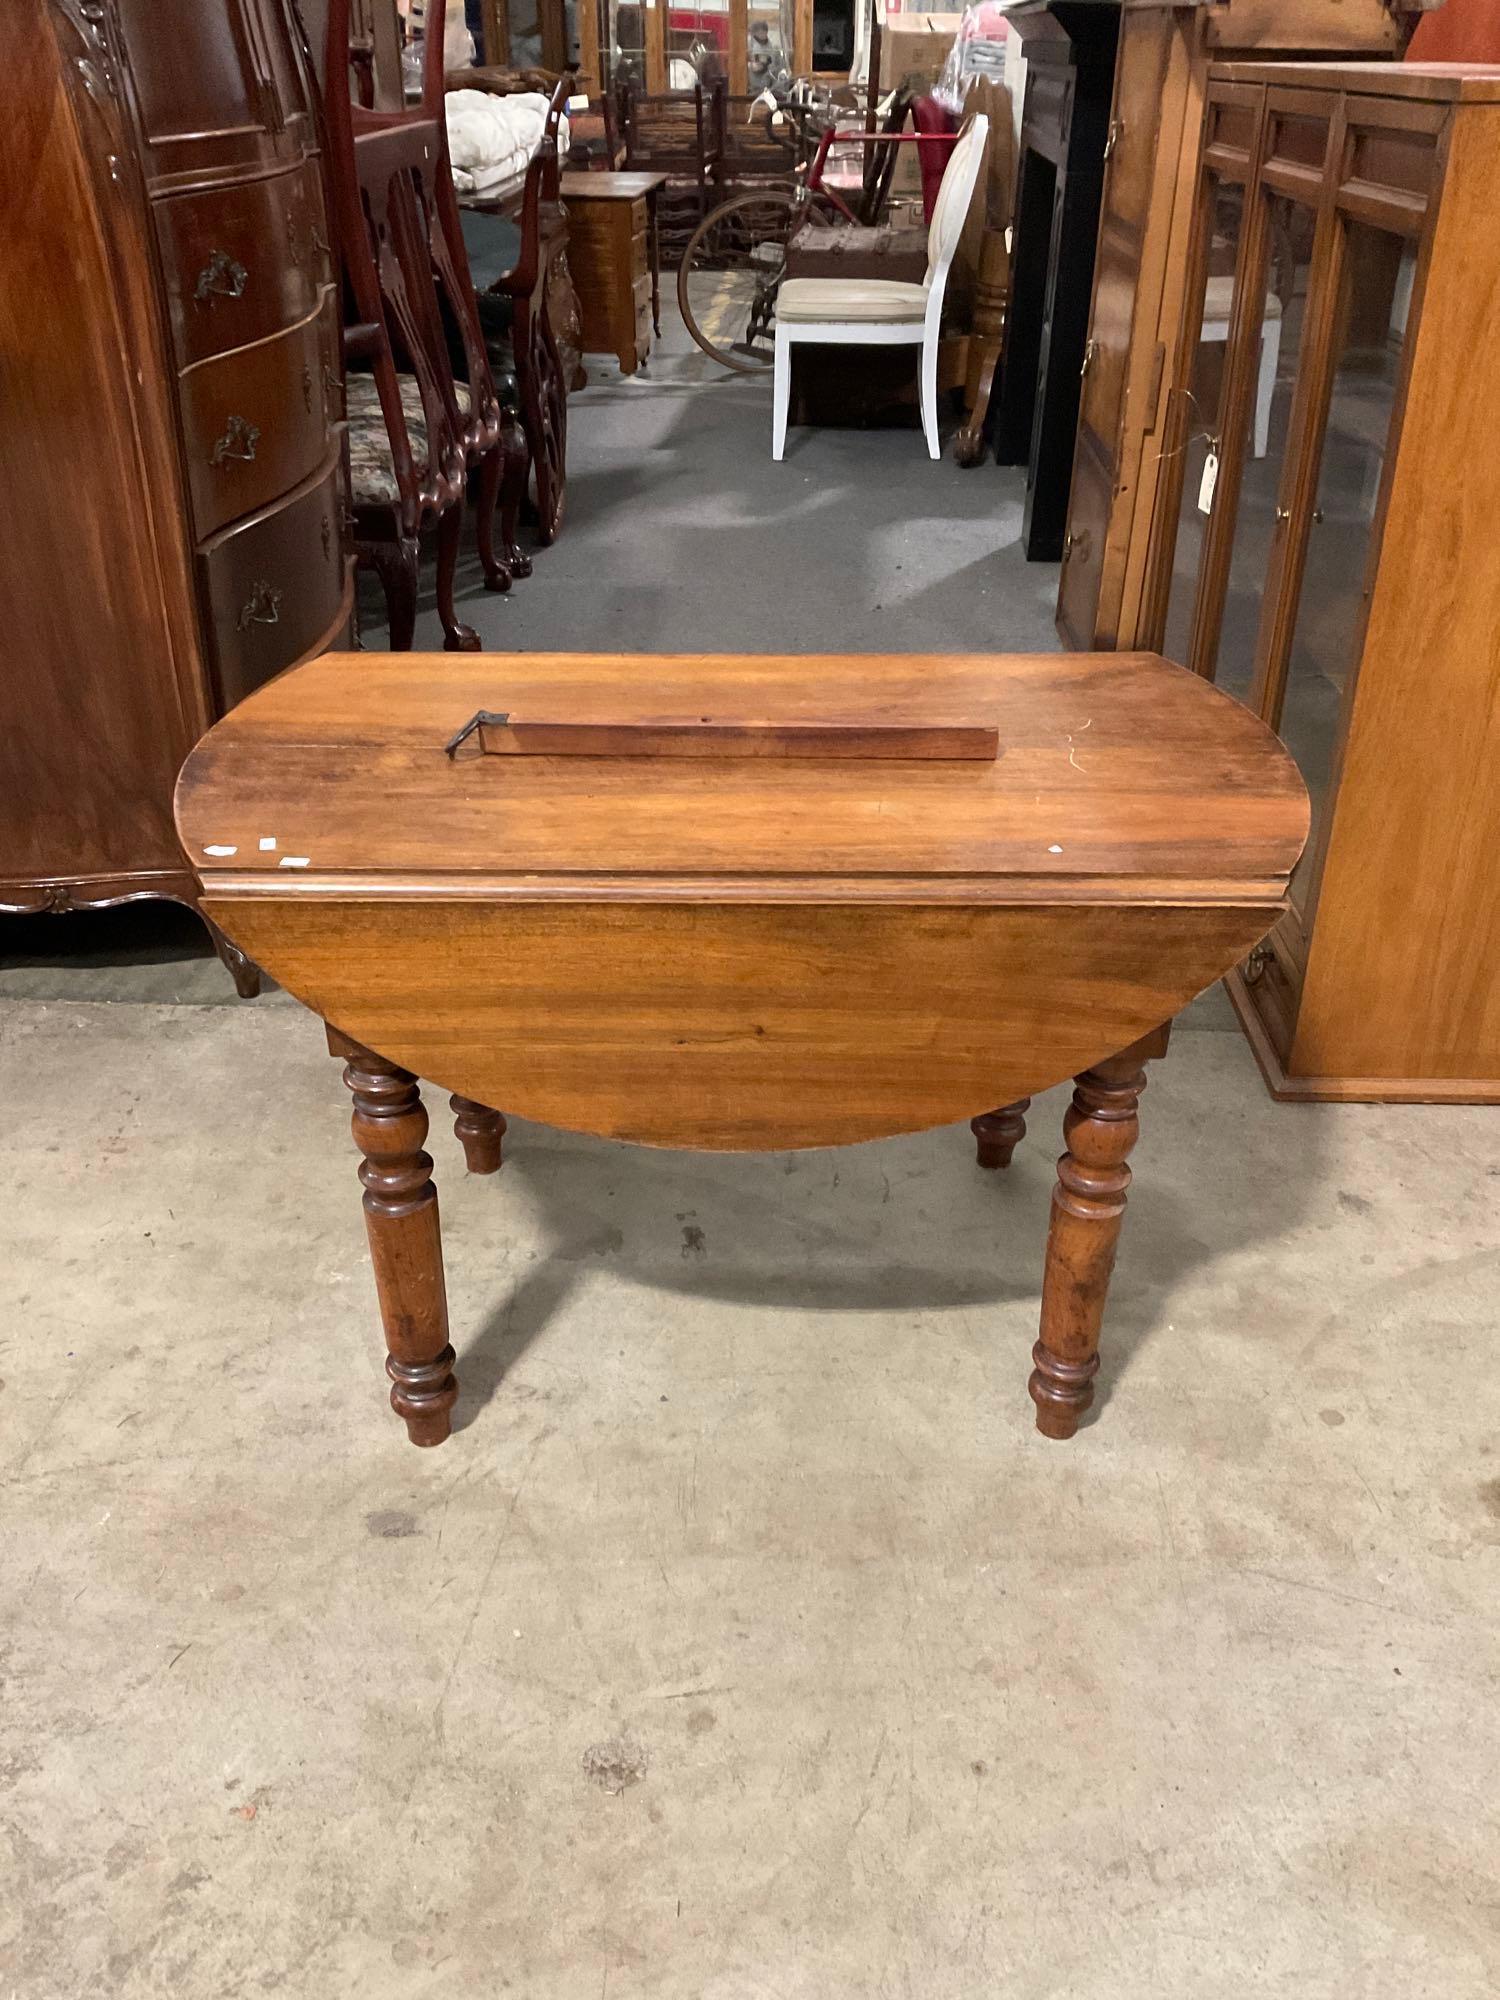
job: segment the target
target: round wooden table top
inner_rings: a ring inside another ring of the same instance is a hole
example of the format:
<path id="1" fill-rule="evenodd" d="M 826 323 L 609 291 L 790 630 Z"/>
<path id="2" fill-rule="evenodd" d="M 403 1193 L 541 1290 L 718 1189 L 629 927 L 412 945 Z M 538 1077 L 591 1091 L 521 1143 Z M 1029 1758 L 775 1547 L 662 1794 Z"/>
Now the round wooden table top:
<path id="1" fill-rule="evenodd" d="M 715 900 L 730 886 L 842 899 L 879 895 L 887 878 L 924 882 L 927 895 L 1149 896 L 1155 883 L 1279 896 L 1307 835 L 1307 798 L 1292 760 L 1258 717 L 1205 682 L 1155 656 L 1138 654 L 819 656 L 353 654 L 328 654 L 265 685 L 217 723 L 186 762 L 177 793 L 178 826 L 190 859 L 213 891 L 286 884 L 289 857 L 298 857 L 308 876 L 363 876 L 371 889 L 403 879 L 470 881 L 564 896 L 582 881 L 601 894 L 673 893 Z M 475 743 L 450 760 L 445 744 L 481 708 L 537 722 L 688 720 L 990 725 L 999 733 L 994 761 L 791 757 L 483 756 Z"/>

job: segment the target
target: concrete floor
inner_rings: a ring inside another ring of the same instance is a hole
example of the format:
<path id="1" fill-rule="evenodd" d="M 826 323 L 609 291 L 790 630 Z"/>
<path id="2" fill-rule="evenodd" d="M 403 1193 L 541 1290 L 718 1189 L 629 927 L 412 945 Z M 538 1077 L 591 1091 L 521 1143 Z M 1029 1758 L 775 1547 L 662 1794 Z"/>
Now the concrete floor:
<path id="1" fill-rule="evenodd" d="M 1055 650 L 1056 567 L 1026 564 L 1019 546 L 1023 484 L 1018 472 L 929 461 L 913 409 L 910 429 L 792 429 L 782 465 L 770 462 L 770 382 L 729 373 L 700 353 L 668 308 L 664 341 L 644 375 L 623 379 L 612 359 L 588 356 L 590 387 L 571 404 L 567 524 L 556 545 L 536 559 L 534 574 L 499 601 L 472 590 L 464 611 L 489 647 L 685 651 L 856 651 Z M 415 643 L 437 647 L 443 642 L 428 588 Z M 371 643 L 379 643 L 383 604 L 376 588 L 364 597 Z"/>
<path id="2" fill-rule="evenodd" d="M 451 1443 L 419 1454 L 388 1412 L 342 1091 L 315 1024 L 283 995 L 241 1006 L 174 917 L 144 913 L 15 929 L 0 992 L 7 1126 L 0 1206 L 0 1444 L 9 1531 L 0 1541 L 0 1993 L 11 1998 L 519 1994 L 530 2000 L 1153 2000 L 1489 2000 L 1500 1986 L 1499 1457 L 1493 1345 L 1500 1238 L 1493 1111 L 1274 1107 L 1219 1001 L 1191 1009 L 1149 1092 L 1094 1421 L 1067 1447 L 1037 1438 L 1024 1392 L 1062 1091 L 1042 1099 L 1010 1175 L 980 1175 L 962 1129 L 828 1154 L 731 1159 L 641 1152 L 517 1124 L 499 1180 L 471 1179 L 432 1101 L 462 1398 Z M 1016 482 L 921 461 L 913 438 L 818 434 L 781 470 L 747 452 L 713 524 L 696 454 L 764 431 L 764 385 L 708 388 L 699 415 L 675 381 L 591 389 L 574 411 L 575 521 L 509 601 L 473 600 L 488 637 L 510 644 L 1042 644 L 1051 578 L 983 549 L 1015 531 Z M 873 531 L 910 550 L 909 618 L 874 619 Z M 921 480 L 921 534 L 877 526 L 907 502 L 860 477 Z M 637 513 L 612 519 L 605 472 L 644 459 Z M 730 515 L 758 523 L 754 577 L 728 561 Z M 774 528 L 804 471 L 798 532 Z M 818 605 L 813 574 L 851 581 Z"/>

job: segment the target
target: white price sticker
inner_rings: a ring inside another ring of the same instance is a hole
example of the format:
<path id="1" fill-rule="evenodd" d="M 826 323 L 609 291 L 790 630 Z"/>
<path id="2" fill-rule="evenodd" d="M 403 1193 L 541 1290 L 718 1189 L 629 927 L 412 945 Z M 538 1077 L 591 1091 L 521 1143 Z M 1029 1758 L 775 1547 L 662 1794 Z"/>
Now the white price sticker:
<path id="1" fill-rule="evenodd" d="M 1219 457 L 1217 451 L 1212 449 L 1207 453 L 1198 495 L 1198 509 L 1205 517 L 1211 513 L 1219 469 Z"/>

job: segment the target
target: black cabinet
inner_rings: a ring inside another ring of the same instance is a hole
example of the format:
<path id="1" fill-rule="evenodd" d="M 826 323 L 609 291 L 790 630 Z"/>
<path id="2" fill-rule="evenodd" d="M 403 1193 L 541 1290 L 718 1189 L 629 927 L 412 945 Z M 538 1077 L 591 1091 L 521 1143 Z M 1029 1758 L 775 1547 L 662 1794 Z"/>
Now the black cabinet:
<path id="1" fill-rule="evenodd" d="M 1120 14 L 1118 0 L 1054 0 L 1008 15 L 1011 32 L 1021 35 L 1028 66 L 1022 124 L 1012 256 L 1012 290 L 1004 343 L 1000 391 L 991 411 L 991 438 L 998 464 L 1028 466 L 1022 543 L 1030 561 L 1062 560 L 1102 191 Z"/>

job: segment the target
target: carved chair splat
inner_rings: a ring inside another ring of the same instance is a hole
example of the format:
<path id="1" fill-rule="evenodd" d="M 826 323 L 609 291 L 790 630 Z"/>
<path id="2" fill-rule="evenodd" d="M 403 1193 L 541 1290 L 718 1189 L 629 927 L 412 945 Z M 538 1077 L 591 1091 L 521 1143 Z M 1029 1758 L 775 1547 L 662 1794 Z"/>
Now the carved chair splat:
<path id="1" fill-rule="evenodd" d="M 422 533 L 437 530 L 437 606 L 448 650 L 476 650 L 479 636 L 456 614 L 454 587 L 468 471 L 480 469 L 479 547 L 488 588 L 509 589 L 512 567 L 494 548 L 492 519 L 509 469 L 515 485 L 519 443 L 504 419 L 478 326 L 467 262 L 456 224 L 444 113 L 440 36 L 427 48 L 422 103 L 414 110 L 370 109 L 354 101 L 347 86 L 349 0 L 329 0 L 326 48 L 329 166 L 348 293 L 371 372 L 347 378 L 355 543 L 362 560 L 376 568 L 386 592 L 393 650 L 410 648 L 414 628 Z M 448 349 L 444 304 L 461 338 L 469 380 L 457 381 Z"/>

